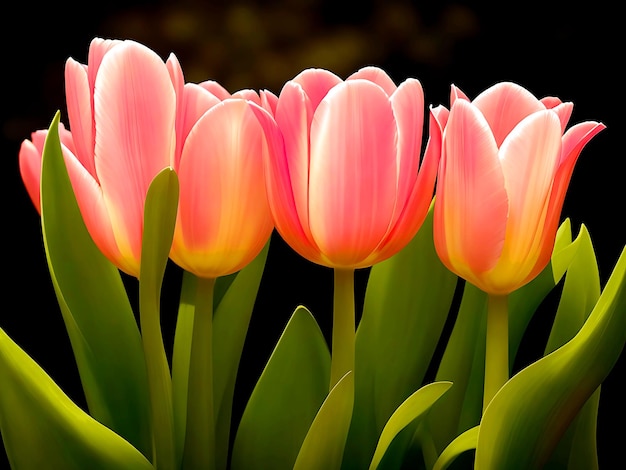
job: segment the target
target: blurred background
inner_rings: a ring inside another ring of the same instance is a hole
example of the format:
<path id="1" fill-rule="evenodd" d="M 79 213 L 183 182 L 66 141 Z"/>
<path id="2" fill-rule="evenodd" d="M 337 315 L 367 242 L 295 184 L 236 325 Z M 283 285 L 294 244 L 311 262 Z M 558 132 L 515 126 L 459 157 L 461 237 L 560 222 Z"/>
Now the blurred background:
<path id="1" fill-rule="evenodd" d="M 588 144 L 578 161 L 562 215 L 571 219 L 575 235 L 583 222 L 589 230 L 597 252 L 601 280 L 605 283 L 626 242 L 624 231 L 624 147 L 621 139 L 626 130 L 619 89 L 625 42 L 617 24 L 619 3 L 598 0 L 574 7 L 574 2 L 498 2 L 487 7 L 472 1 L 346 0 L 204 1 L 110 0 L 72 11 L 55 2 L 13 2 L 10 15 L 6 11 L 0 19 L 3 49 L 1 124 L 2 157 L 7 165 L 2 173 L 4 209 L 5 270 L 0 326 L 41 365 L 78 404 L 85 405 L 69 345 L 48 274 L 41 237 L 39 218 L 20 180 L 17 161 L 19 145 L 34 130 L 48 127 L 57 109 L 66 122 L 63 72 L 67 57 L 86 63 L 89 43 L 94 36 L 138 40 L 165 58 L 172 51 L 178 56 L 188 81 L 217 80 L 232 92 L 242 88 L 267 89 L 279 94 L 282 84 L 307 67 L 325 67 L 343 78 L 367 64 L 383 67 L 397 83 L 413 76 L 423 83 L 427 104 L 448 106 L 452 82 L 472 98 L 498 81 L 516 81 L 539 97 L 552 95 L 575 104 L 571 123 L 589 120 L 603 121 L 608 127 Z M 330 324 L 332 273 L 299 258 L 275 236 L 242 361 L 243 376 L 238 383 L 236 397 L 242 406 L 293 309 L 300 303 L 310 308 L 327 334 Z M 623 379 L 626 368 L 623 356 L 603 385 L 598 426 L 600 468 L 610 468 L 621 458 L 626 414 Z M 166 336 L 171 334 L 175 312 L 177 272 L 170 275 L 172 298 L 165 296 L 164 321 Z M 548 335 L 538 323 L 535 347 L 541 351 Z M 358 273 L 357 283 L 362 286 L 368 273 Z"/>

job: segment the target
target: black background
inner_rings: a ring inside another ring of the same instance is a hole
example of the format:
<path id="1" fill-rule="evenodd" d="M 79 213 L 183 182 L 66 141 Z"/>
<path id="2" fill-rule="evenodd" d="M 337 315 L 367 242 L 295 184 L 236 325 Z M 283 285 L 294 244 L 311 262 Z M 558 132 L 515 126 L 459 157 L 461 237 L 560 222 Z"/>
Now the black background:
<path id="1" fill-rule="evenodd" d="M 21 182 L 17 162 L 19 143 L 35 129 L 47 128 L 57 109 L 66 117 L 62 75 L 65 61 L 70 56 L 85 64 L 89 42 L 95 36 L 139 40 L 166 58 L 171 51 L 177 55 L 189 81 L 216 79 L 232 92 L 242 88 L 267 88 L 277 93 L 284 82 L 306 67 L 326 67 L 344 78 L 366 64 L 384 67 L 396 82 L 415 76 L 423 83 L 427 104 L 449 104 L 449 87 L 452 82 L 472 97 L 498 81 L 514 80 L 538 96 L 555 95 L 575 104 L 571 123 L 589 120 L 603 121 L 608 127 L 586 146 L 575 170 L 562 214 L 571 219 L 575 234 L 583 222 L 589 230 L 595 245 L 603 286 L 624 246 L 624 147 L 622 139 L 626 132 L 621 87 L 624 44 L 618 25 L 618 2 L 555 3 L 503 2 L 491 7 L 469 2 L 440 2 L 289 0 L 269 2 L 125 1 L 116 0 L 69 9 L 65 4 L 14 2 L 10 14 L 2 14 L 2 99 L 1 104 L 3 220 L 4 258 L 3 303 L 0 326 L 24 349 L 83 407 L 84 403 L 69 344 L 48 275 L 41 238 L 39 219 Z M 329 328 L 333 273 L 299 258 L 275 236 L 241 365 L 245 375 L 238 384 L 237 398 L 242 404 L 295 305 L 304 304 L 313 311 L 326 334 Z M 600 467 L 611 468 L 621 459 L 626 411 L 622 381 L 626 368 L 623 355 L 603 385 L 598 426 Z M 164 297 L 164 326 L 167 342 L 174 319 L 165 312 L 175 312 L 177 273 L 174 267 L 166 280 L 171 287 Z M 542 350 L 546 335 L 537 323 L 537 351 Z M 359 286 L 365 282 L 367 271 L 357 273 Z"/>

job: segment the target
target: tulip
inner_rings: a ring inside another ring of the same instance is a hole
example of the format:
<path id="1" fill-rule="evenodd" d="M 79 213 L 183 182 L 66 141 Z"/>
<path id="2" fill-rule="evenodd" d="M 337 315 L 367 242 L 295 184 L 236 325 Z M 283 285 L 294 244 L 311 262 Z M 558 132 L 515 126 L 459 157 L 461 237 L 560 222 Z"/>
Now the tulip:
<path id="1" fill-rule="evenodd" d="M 90 43 L 88 64 L 84 65 L 69 57 L 66 63 L 65 73 L 68 116 L 76 152 L 70 170 L 79 173 L 81 177 L 73 178 L 74 191 L 88 230 L 98 247 L 121 270 L 138 278 L 139 274 L 145 196 L 152 179 L 163 169 L 172 165 L 174 156 L 176 99 L 173 85 L 165 63 L 151 49 L 132 41 L 105 40 L 97 38 Z"/>
<path id="2" fill-rule="evenodd" d="M 501 344 L 508 336 L 506 296 L 536 277 L 550 261 L 565 195 L 576 161 L 584 146 L 606 126 L 592 121 L 579 123 L 566 130 L 574 105 L 554 97 L 539 100 L 523 87 L 505 81 L 492 86 L 471 101 L 456 87 L 452 87 L 450 113 L 440 113 L 438 122 L 443 128 L 442 154 L 437 184 L 434 217 L 434 237 L 436 250 L 442 262 L 452 271 L 488 294 L 487 381 L 495 374 L 494 382 L 486 385 L 485 404 L 508 377 L 508 346 Z M 491 357 L 500 364 L 488 364 Z M 488 370 L 492 367 L 498 371 L 493 374 Z"/>
<path id="3" fill-rule="evenodd" d="M 188 469 L 223 468 L 226 461 L 229 429 L 215 429 L 216 418 L 213 399 L 212 323 L 213 314 L 213 291 L 216 278 L 238 271 L 253 260 L 267 243 L 274 228 L 267 199 L 264 176 L 264 158 L 273 158 L 274 145 L 267 143 L 281 138 L 270 114 L 262 108 L 260 96 L 252 90 L 242 90 L 232 95 L 216 82 L 185 83 L 181 68 L 173 59 L 167 64 L 176 89 L 178 108 L 176 123 L 177 143 L 174 162 L 180 185 L 179 205 L 170 256 L 174 262 L 197 277 L 197 281 L 190 349 L 183 456 L 183 466 Z M 265 127 L 261 125 L 260 119 L 265 120 Z"/>
<path id="4" fill-rule="evenodd" d="M 421 167 L 420 160 L 424 111 L 423 89 L 419 81 L 410 77 L 398 87 L 382 69 L 366 66 L 343 81 L 329 71 L 318 69 L 305 70 L 284 85 L 278 98 L 266 91 L 262 92 L 263 103 L 273 114 L 283 135 L 285 152 L 267 160 L 268 197 L 275 225 L 282 238 L 300 255 L 312 262 L 335 269 L 335 312 L 353 309 L 354 295 L 337 297 L 339 292 L 349 292 L 353 286 L 354 269 L 371 266 L 390 257 L 401 249 L 413 238 L 426 216 L 432 197 L 439 155 L 440 136 L 436 125 Z M 353 318 L 335 315 L 334 331 L 347 342 L 355 327 Z M 339 359 L 335 369 L 331 371 L 331 387 L 352 367 L 351 347 L 347 345 L 348 355 L 345 360 Z M 336 352 L 343 346 L 333 339 L 332 349 Z"/>
<path id="5" fill-rule="evenodd" d="M 38 213 L 41 214 L 40 188 L 42 155 L 45 141 L 48 133 L 48 129 L 44 130 L 38 130 L 31 133 L 31 139 L 26 139 L 22 141 L 19 151 L 19 164 L 20 174 L 29 196 Z M 63 123 L 59 123 L 59 136 L 66 165 L 71 165 L 76 160 L 74 143 L 71 132 L 64 127 Z M 76 172 L 71 172 L 72 176 L 76 176 Z M 77 180 L 71 184 L 80 184 Z"/>

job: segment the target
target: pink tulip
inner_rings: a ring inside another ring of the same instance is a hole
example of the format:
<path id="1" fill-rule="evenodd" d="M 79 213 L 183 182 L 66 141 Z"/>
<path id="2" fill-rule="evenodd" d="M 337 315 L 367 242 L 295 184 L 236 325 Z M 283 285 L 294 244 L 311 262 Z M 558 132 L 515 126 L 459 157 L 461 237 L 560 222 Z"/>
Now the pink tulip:
<path id="1" fill-rule="evenodd" d="M 209 81 L 198 84 L 184 83 L 182 72 L 174 60 L 167 63 L 176 86 L 178 99 L 177 134 L 177 146 L 174 167 L 179 177 L 180 187 L 179 205 L 173 243 L 170 255 L 173 261 L 186 270 L 204 278 L 215 278 L 238 271 L 257 256 L 270 237 L 273 227 L 265 190 L 263 158 L 270 153 L 265 132 L 252 108 L 254 108 L 268 120 L 268 132 L 278 133 L 276 126 L 271 124 L 272 117 L 260 107 L 260 96 L 252 90 L 243 90 L 231 95 L 218 83 Z"/>
<path id="2" fill-rule="evenodd" d="M 275 226 L 282 237 L 296 252 L 313 262 L 333 268 L 351 269 L 371 266 L 395 254 L 411 240 L 423 222 L 432 199 L 441 135 L 435 125 L 421 167 L 420 160 L 424 111 L 423 89 L 419 81 L 410 78 L 397 87 L 383 70 L 367 66 L 343 81 L 329 71 L 318 69 L 305 70 L 284 85 L 278 98 L 267 91 L 262 92 L 263 105 L 273 113 L 283 135 L 285 153 L 277 152 L 275 158 L 267 160 L 268 195 Z"/>
<path id="3" fill-rule="evenodd" d="M 31 133 L 31 140 L 26 139 L 22 142 L 19 152 L 19 163 L 20 173 L 28 194 L 38 213 L 41 213 L 40 189 L 42 153 L 48 130 L 39 130 Z M 59 122 L 59 134 L 64 158 L 67 164 L 73 158 L 75 159 L 75 150 L 71 132 L 65 128 L 63 124 Z"/>
<path id="4" fill-rule="evenodd" d="M 151 49 L 132 41 L 105 40 L 97 38 L 90 43 L 88 64 L 84 65 L 71 58 L 67 60 L 65 71 L 67 106 L 72 139 L 62 130 L 65 160 L 76 198 L 87 228 L 97 246 L 118 268 L 138 278 L 143 228 L 143 211 L 146 193 L 150 183 L 157 173 L 174 163 L 175 136 L 176 94 L 165 63 Z M 33 145 L 24 142 L 20 155 L 23 179 L 38 210 L 41 151 L 45 131 L 33 134 Z"/>
<path id="5" fill-rule="evenodd" d="M 443 147 L 436 193 L 434 224 L 435 246 L 441 260 L 449 269 L 489 294 L 506 295 L 532 280 L 549 263 L 567 188 L 577 159 L 584 146 L 605 127 L 602 123 L 586 121 L 566 129 L 574 104 L 551 97 L 540 100 L 519 85 L 506 82 L 494 85 L 471 101 L 456 87 L 452 86 L 450 114 L 444 109 L 438 116 L 438 122 L 443 128 Z"/>

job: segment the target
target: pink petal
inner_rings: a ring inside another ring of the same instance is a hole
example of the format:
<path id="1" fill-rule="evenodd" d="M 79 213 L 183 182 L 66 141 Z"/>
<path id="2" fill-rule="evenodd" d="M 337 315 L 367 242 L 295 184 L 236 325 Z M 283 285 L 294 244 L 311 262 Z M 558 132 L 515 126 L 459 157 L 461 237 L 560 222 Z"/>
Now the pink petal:
<path id="1" fill-rule="evenodd" d="M 509 201 L 509 211 L 505 245 L 501 261 L 517 267 L 518 272 L 522 267 L 531 268 L 538 251 L 550 193 L 557 167 L 561 149 L 561 125 L 557 114 L 550 110 L 545 110 L 530 115 L 519 124 L 504 141 L 500 149 L 500 155 Z"/>
<path id="2" fill-rule="evenodd" d="M 391 103 L 397 126 L 398 137 L 397 148 L 397 176 L 396 205 L 393 218 L 389 224 L 393 225 L 402 211 L 415 185 L 418 173 L 422 143 L 422 133 L 424 122 L 424 99 L 423 90 L 420 82 L 414 79 L 408 79 L 399 86 L 391 96 Z"/>
<path id="3" fill-rule="evenodd" d="M 208 80 L 200 83 L 199 85 L 214 95 L 222 101 L 231 97 L 231 95 L 222 85 L 217 82 L 212 80 Z"/>
<path id="4" fill-rule="evenodd" d="M 21 142 L 18 157 L 20 174 L 25 187 L 31 200 L 39 214 L 41 214 L 40 193 L 41 167 L 41 152 L 35 146 L 32 141 L 26 139 Z"/>
<path id="5" fill-rule="evenodd" d="M 291 82 L 299 84 L 308 98 L 312 109 L 315 110 L 321 101 L 332 88 L 342 82 L 340 78 L 331 72 L 323 69 L 306 69 L 293 78 Z M 283 91 L 281 91 L 282 96 Z"/>
<path id="6" fill-rule="evenodd" d="M 559 117 L 561 125 L 561 133 L 562 135 L 565 131 L 573 110 L 573 103 L 569 102 L 561 103 L 556 106 L 552 108 L 548 108 L 555 112 Z"/>
<path id="7" fill-rule="evenodd" d="M 561 154 L 558 167 L 552 188 L 540 244 L 542 248 L 536 267 L 529 277 L 537 275 L 549 261 L 552 251 L 555 236 L 560 220 L 560 215 L 566 194 L 577 159 L 585 146 L 593 137 L 607 127 L 603 123 L 590 121 L 577 124 L 568 130 L 562 138 Z"/>
<path id="8" fill-rule="evenodd" d="M 94 105 L 96 126 L 95 147 L 95 166 L 110 215 L 112 225 L 119 249 L 129 257 L 139 259 L 143 221 L 143 206 L 148 186 L 156 174 L 164 168 L 172 164 L 175 150 L 175 133 L 176 97 L 170 76 L 164 62 L 150 49 L 132 41 L 126 41 L 108 52 L 101 63 L 95 86 Z"/>
<path id="9" fill-rule="evenodd" d="M 464 92 L 460 89 L 454 85 L 451 86 L 450 100 L 450 104 L 451 108 L 452 106 L 457 99 L 463 99 L 467 101 L 471 101 L 470 100 Z"/>
<path id="10" fill-rule="evenodd" d="M 95 133 L 93 116 L 92 99 L 91 91 L 89 86 L 87 70 L 83 65 L 70 58 L 67 60 L 65 68 L 65 84 L 66 100 L 69 123 L 71 128 L 76 149 L 76 155 L 87 170 L 97 179 L 94 161 L 94 139 Z"/>
<path id="11" fill-rule="evenodd" d="M 562 101 L 557 97 L 553 97 L 549 96 L 551 97 L 545 97 L 539 100 L 544 104 L 544 105 L 547 109 L 551 109 L 556 107 L 561 104 L 562 104 Z"/>
<path id="12" fill-rule="evenodd" d="M 349 76 L 346 80 L 364 79 L 372 82 L 380 86 L 389 97 L 395 92 L 397 87 L 393 81 L 384 70 L 373 66 L 368 66 L 361 69 Z"/>
<path id="13" fill-rule="evenodd" d="M 188 83 L 183 86 L 182 96 L 178 97 L 176 124 L 176 136 L 177 152 L 173 164 L 173 168 L 177 170 L 185 141 L 191 129 L 202 115 L 208 110 L 214 106 L 220 103 L 220 100 L 204 88 L 196 84 Z"/>
<path id="14" fill-rule="evenodd" d="M 388 230 L 396 199 L 397 158 L 396 153 L 397 128 L 388 97 L 379 86 L 364 80 L 350 80 L 333 88 L 317 108 L 311 127 L 311 150 L 309 192 L 309 215 L 312 235 L 323 254 L 333 266 L 353 266 L 366 257 L 376 248 Z"/>
<path id="15" fill-rule="evenodd" d="M 435 213 L 435 246 L 444 263 L 458 274 L 467 279 L 474 280 L 476 274 L 489 270 L 497 263 L 503 246 L 508 208 L 508 201 L 504 183 L 504 178 L 498 157 L 496 143 L 487 122 L 477 108 L 461 98 L 454 103 L 443 136 L 443 151 L 436 192 Z"/>
<path id="16" fill-rule="evenodd" d="M 294 201 L 297 220 L 307 239 L 312 240 L 309 224 L 309 135 L 310 129 L 309 124 L 313 117 L 313 109 L 303 89 L 297 83 L 287 82 L 282 90 L 278 102 L 276 112 L 276 122 L 283 135 L 285 148 L 285 162 L 275 162 L 281 167 L 272 169 L 272 174 L 278 177 L 278 184 L 283 185 L 289 182 L 291 197 Z M 278 230 L 291 232 L 295 228 L 288 229 L 276 220 Z M 279 193 L 284 195 L 287 188 L 283 188 Z M 292 220 L 289 227 L 295 222 L 290 218 L 285 220 Z"/>
<path id="17" fill-rule="evenodd" d="M 241 99 L 230 99 L 214 107 L 200 118 L 188 136 L 179 168 L 180 188 L 179 211 L 174 245 L 172 249 L 172 257 L 184 267 L 201 276 L 214 278 L 237 271 L 256 256 L 268 240 L 273 228 L 263 178 L 263 153 L 267 151 L 263 130 L 246 101 Z"/>
<path id="18" fill-rule="evenodd" d="M 244 89 L 236 92 L 231 96 L 234 98 L 240 98 L 248 100 L 258 105 L 262 104 L 261 103 L 260 97 L 256 91 L 251 89 Z"/>
<path id="19" fill-rule="evenodd" d="M 426 148 L 423 161 L 416 181 L 414 184 L 397 222 L 384 241 L 376 262 L 384 260 L 396 253 L 410 242 L 422 225 L 432 201 L 436 177 L 441 154 L 442 134 L 442 128 L 439 124 L 431 108 L 429 130 L 430 136 Z"/>
<path id="20" fill-rule="evenodd" d="M 275 115 L 278 102 L 278 97 L 271 92 L 267 90 L 260 90 L 261 105 L 265 109 L 273 116 Z"/>
<path id="21" fill-rule="evenodd" d="M 497 143 L 499 147 L 511 130 L 523 119 L 534 112 L 545 109 L 542 103 L 526 89 L 514 83 L 508 82 L 501 82 L 489 88 L 476 97 L 472 103 L 482 112 L 490 126 Z"/>

